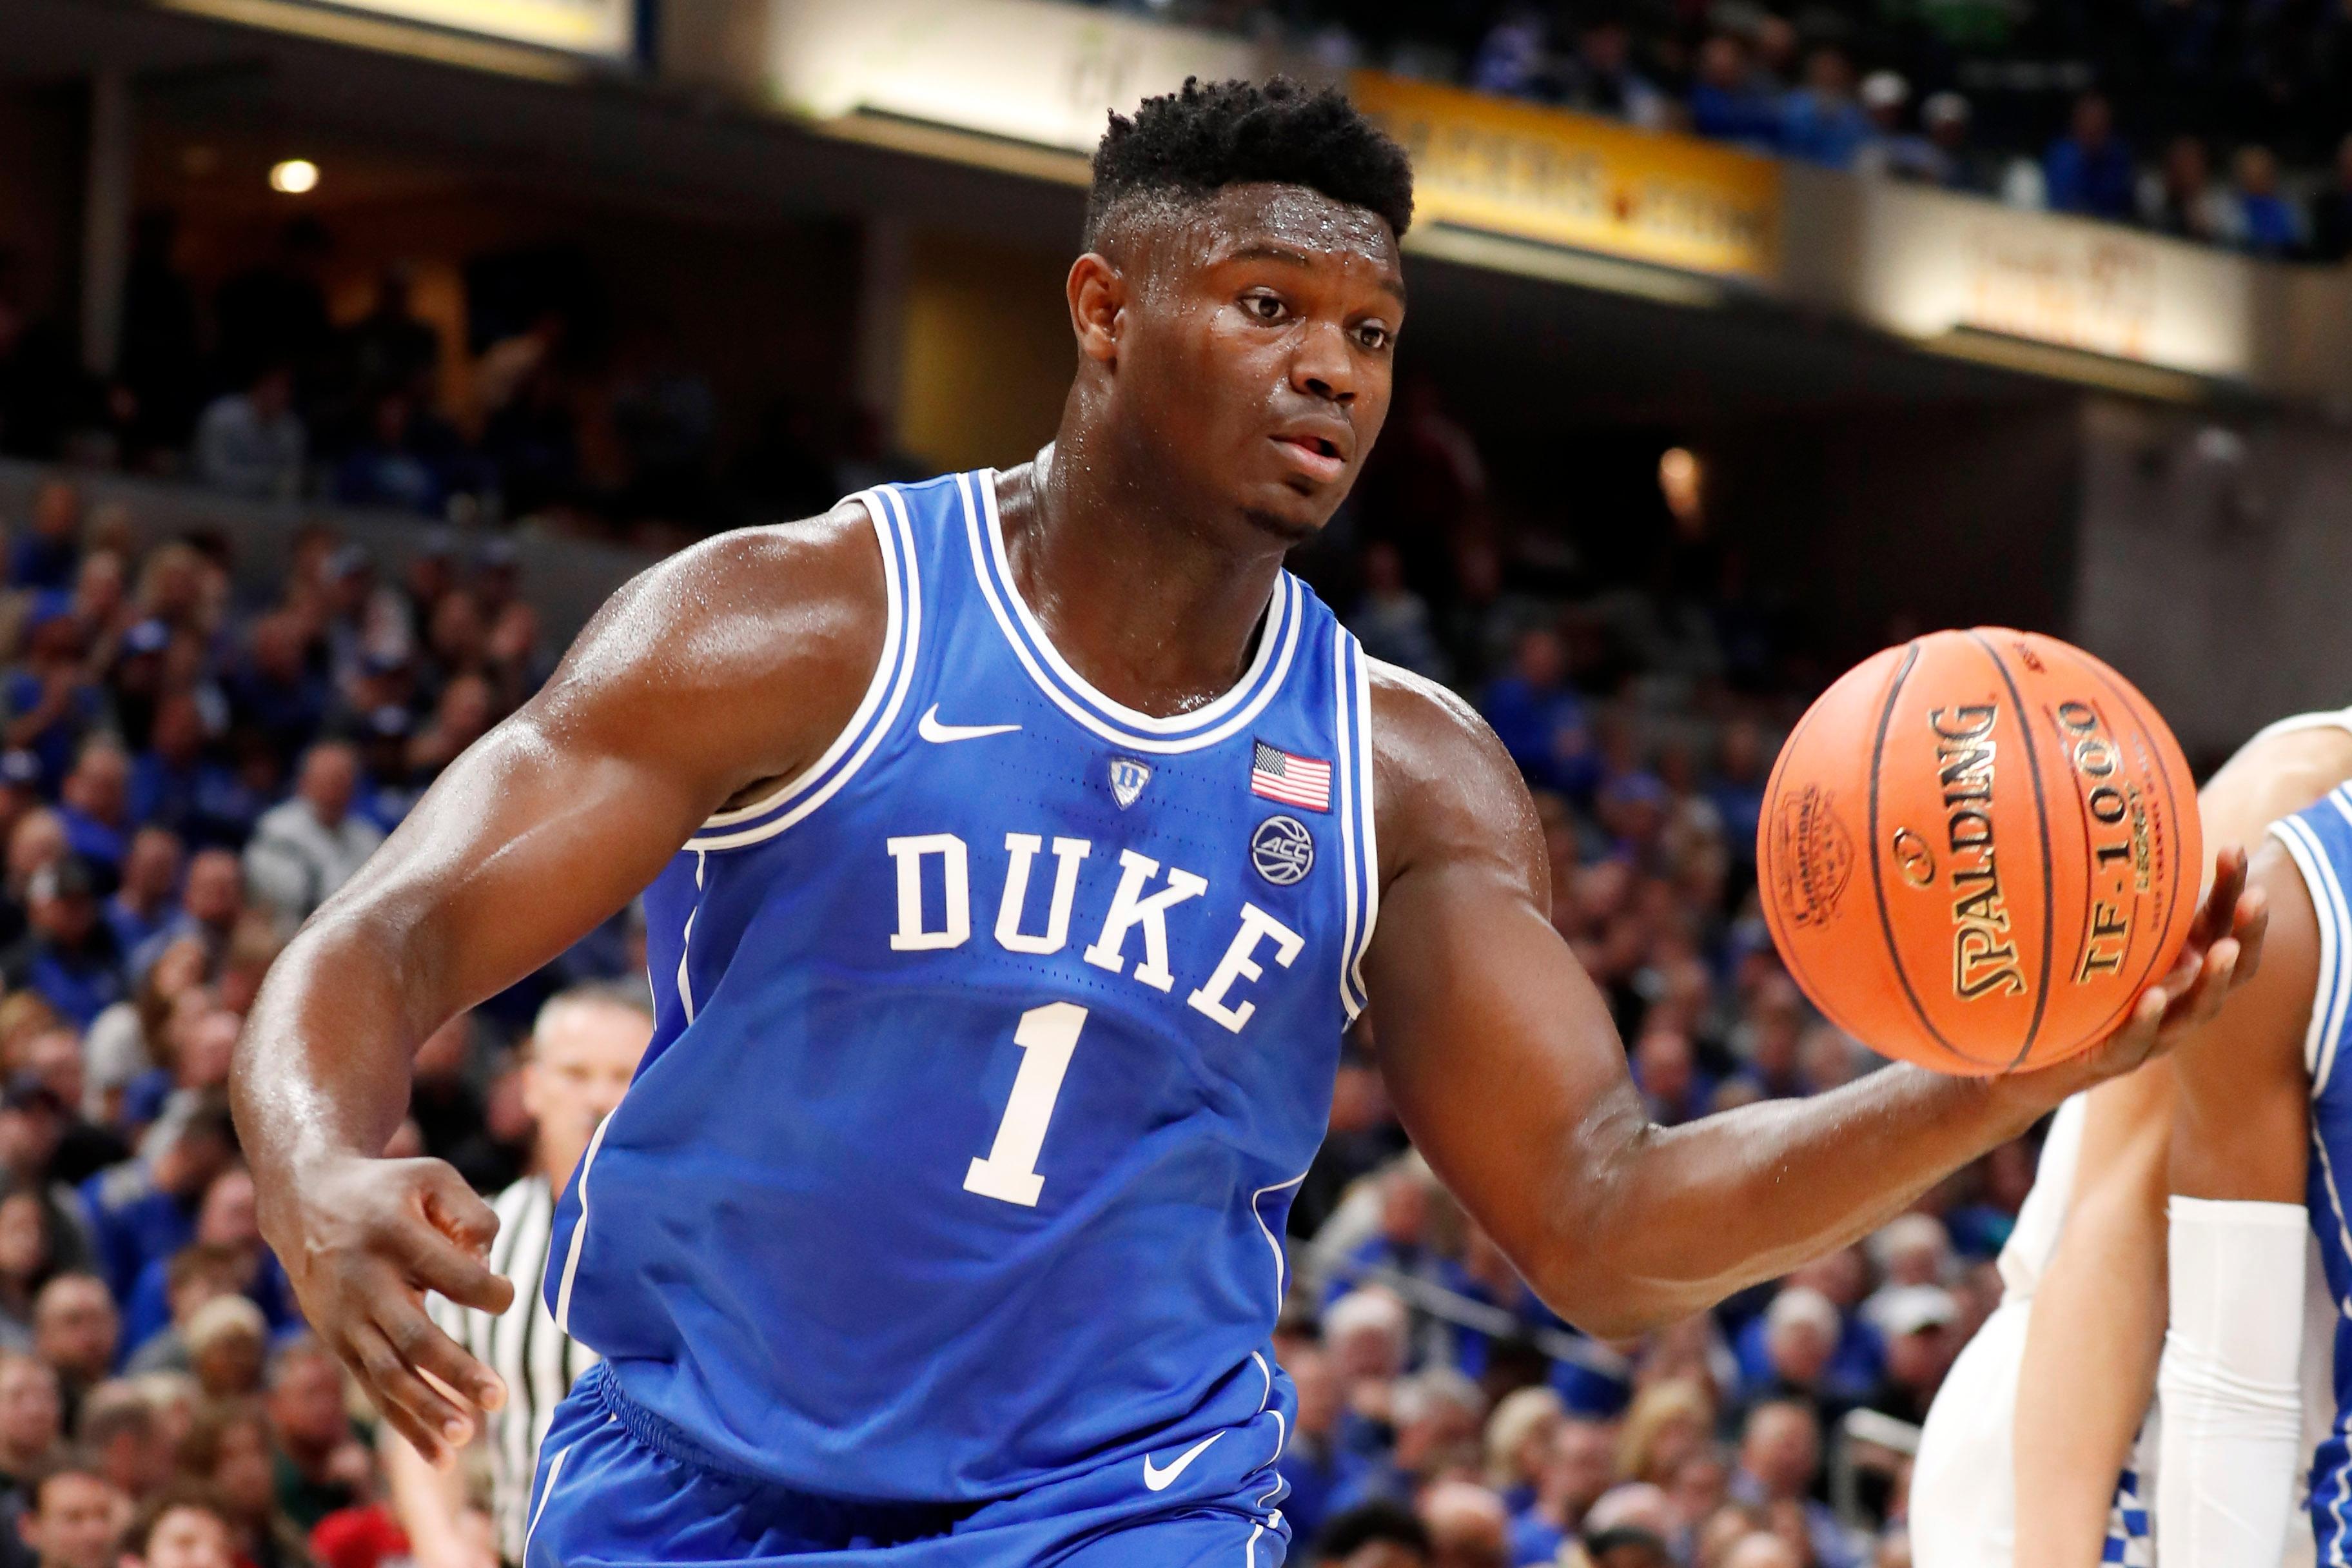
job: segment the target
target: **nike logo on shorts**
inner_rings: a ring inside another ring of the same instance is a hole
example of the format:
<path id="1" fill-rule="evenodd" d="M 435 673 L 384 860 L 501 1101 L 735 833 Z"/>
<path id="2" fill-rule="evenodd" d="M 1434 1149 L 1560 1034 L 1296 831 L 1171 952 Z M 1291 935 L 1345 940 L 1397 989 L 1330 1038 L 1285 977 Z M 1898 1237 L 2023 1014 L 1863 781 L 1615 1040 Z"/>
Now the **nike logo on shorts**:
<path id="1" fill-rule="evenodd" d="M 1150 1455 L 1144 1458 L 1144 1483 L 1148 1489 L 1157 1492 L 1169 1488 L 1198 1457 L 1225 1433 L 1219 1431 L 1202 1440 L 1186 1451 L 1165 1468 L 1156 1468 Z"/>
<path id="2" fill-rule="evenodd" d="M 936 704 L 919 720 L 918 731 L 923 740 L 935 743 L 947 743 L 1020 731 L 1020 724 L 971 725 L 950 725 L 940 722 L 938 718 L 938 708 Z"/>

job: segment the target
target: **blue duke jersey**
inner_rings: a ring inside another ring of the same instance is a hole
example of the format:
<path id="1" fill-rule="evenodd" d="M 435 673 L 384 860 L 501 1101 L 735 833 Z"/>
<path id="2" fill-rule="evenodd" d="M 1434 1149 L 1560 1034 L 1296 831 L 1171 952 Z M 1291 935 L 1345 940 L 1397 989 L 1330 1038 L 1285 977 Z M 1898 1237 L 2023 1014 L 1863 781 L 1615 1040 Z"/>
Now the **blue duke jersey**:
<path id="1" fill-rule="evenodd" d="M 2305 1049 L 2311 1090 L 2311 1152 L 2306 1203 L 2330 1308 L 2305 1342 L 2306 1432 L 2315 1441 L 2308 1499 L 2318 1563 L 2339 1565 L 2352 1560 L 2352 1052 L 2346 1038 L 2352 1029 L 2352 785 L 2346 785 L 2268 830 L 2293 858 L 2312 899 L 2319 932 L 2319 963 Z"/>
<path id="2" fill-rule="evenodd" d="M 1359 965 L 1377 912 L 1365 658 L 1328 609 L 1286 574 L 1275 591 L 1248 674 L 1221 700 L 1179 718 L 1141 715 L 1097 694 L 1057 655 L 1011 584 L 989 472 L 864 494 L 884 551 L 889 605 L 885 653 L 855 720 L 814 767 L 768 798 L 711 818 L 646 895 L 657 1029 L 634 1087 L 597 1134 L 561 1208 L 546 1290 L 559 1323 L 607 1358 L 611 1392 L 686 1455 L 723 1471 L 821 1496 L 957 1503 L 1003 1498 L 1140 1455 L 1149 1479 L 1195 1442 L 1256 1443 L 1268 1500 L 1290 1395 L 1267 1344 L 1283 1293 L 1285 1216 L 1325 1131 L 1340 1035 L 1363 1002 Z"/>

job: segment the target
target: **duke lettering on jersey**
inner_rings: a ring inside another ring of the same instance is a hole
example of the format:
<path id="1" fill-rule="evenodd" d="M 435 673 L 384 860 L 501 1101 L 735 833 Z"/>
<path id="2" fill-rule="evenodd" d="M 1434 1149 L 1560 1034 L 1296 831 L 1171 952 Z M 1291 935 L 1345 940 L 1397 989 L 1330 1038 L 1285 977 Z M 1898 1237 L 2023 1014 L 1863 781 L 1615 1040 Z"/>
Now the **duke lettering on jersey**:
<path id="1" fill-rule="evenodd" d="M 886 845 L 897 866 L 898 923 L 889 939 L 892 951 L 943 951 L 961 947 L 971 936 L 970 857 L 965 844 L 953 834 L 892 837 Z M 1165 886 L 1147 892 L 1160 865 L 1131 849 L 1120 855 L 1120 876 L 1084 962 L 1118 974 L 1125 969 L 1128 938 L 1140 930 L 1145 956 L 1130 977 L 1164 993 L 1172 988 L 1169 910 L 1208 893 L 1207 879 L 1172 865 L 1165 870 Z M 1060 952 L 1066 944 L 1081 868 L 1094 847 L 1087 840 L 1056 837 L 1052 843 L 1058 864 L 1044 934 L 1032 936 L 1022 931 L 1032 867 L 1043 843 L 1041 836 L 1013 832 L 1003 836 L 1010 859 L 992 935 L 999 947 L 1038 957 Z M 1289 969 L 1305 948 L 1305 939 L 1256 905 L 1244 903 L 1223 952 L 1186 1004 L 1238 1034 L 1256 1011 L 1254 1002 L 1228 1003 L 1235 984 L 1263 978 L 1263 968 L 1254 956 L 1263 943 L 1272 942 L 1275 963 Z M 927 857 L 940 864 L 935 892 L 928 901 L 923 867 Z"/>
<path id="2" fill-rule="evenodd" d="M 637 1082 L 601 1131 L 564 1197 L 549 1278 L 560 1321 L 606 1358 L 605 1397 L 628 1419 L 717 1467 L 814 1494 L 944 1503 L 1018 1496 L 1090 1468 L 1191 1450 L 1269 1469 L 1257 1489 L 1269 1531 L 1282 1500 L 1271 1468 L 1290 1409 L 1268 1342 L 1285 1288 L 1284 1216 L 1325 1131 L 1340 1036 L 1363 1002 L 1358 967 L 1377 915 L 1364 664 L 1353 640 L 1302 584 L 1281 578 L 1242 682 L 1208 706 L 1175 718 L 1134 713 L 1089 688 L 1052 647 L 1012 584 L 986 474 L 872 493 L 890 605 L 882 658 L 854 721 L 811 772 L 763 800 L 710 819 L 645 897 L 658 1026 Z M 1329 766 L 1328 810 L 1268 801 L 1254 789 L 1254 761 L 1265 749 Z"/>

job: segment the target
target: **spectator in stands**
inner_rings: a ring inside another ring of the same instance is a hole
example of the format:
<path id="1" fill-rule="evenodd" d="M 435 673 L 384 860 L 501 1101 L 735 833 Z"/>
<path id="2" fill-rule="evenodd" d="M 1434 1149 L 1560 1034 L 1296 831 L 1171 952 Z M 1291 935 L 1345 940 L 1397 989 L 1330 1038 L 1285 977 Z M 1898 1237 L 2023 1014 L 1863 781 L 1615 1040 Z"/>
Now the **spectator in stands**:
<path id="1" fill-rule="evenodd" d="M 1674 1377 L 1649 1384 L 1639 1393 L 1627 1411 L 1619 1434 L 1616 1474 L 1622 1479 L 1663 1489 L 1689 1458 L 1705 1448 L 1716 1418 L 1715 1403 L 1704 1386 L 1688 1377 Z"/>
<path id="2" fill-rule="evenodd" d="M 1633 64 L 1633 34 L 1622 16 L 1606 8 L 1585 12 L 1574 55 L 1563 69 L 1562 100 L 1567 107 L 1622 121 L 1645 130 L 1664 130 L 1674 116 L 1674 107 L 1664 93 Z"/>
<path id="3" fill-rule="evenodd" d="M 1702 136 L 1731 142 L 1767 155 L 1779 151 L 1784 119 L 1778 93 L 1759 86 L 1747 45 L 1731 33 L 1717 33 L 1706 39 L 1699 51 L 1696 76 L 1688 106 L 1693 129 Z"/>
<path id="4" fill-rule="evenodd" d="M 1425 1485 L 1454 1466 L 1475 1473 L 1480 1428 L 1486 1413 L 1485 1401 L 1476 1385 L 1457 1371 L 1433 1367 L 1403 1379 L 1394 1393 L 1392 1410 L 1395 1436 L 1392 1447 L 1337 1489 L 1330 1506 L 1343 1510 L 1375 1500 L 1410 1504 Z"/>
<path id="5" fill-rule="evenodd" d="M 26 1510 L 17 1523 L 22 1538 L 32 1550 L 39 1568 L 116 1568 L 115 1547 L 130 1511 L 130 1501 L 96 1464 L 83 1456 L 68 1454 L 52 1464 L 31 1484 Z"/>
<path id="6" fill-rule="evenodd" d="M 224 1505 L 207 1490 L 182 1482 L 154 1496 L 137 1512 L 122 1543 L 122 1568 L 235 1568 L 238 1556 L 236 1529 Z"/>
<path id="7" fill-rule="evenodd" d="M 1667 1024 L 1643 1029 L 1633 1050 L 1633 1075 L 1652 1119 L 1662 1125 L 1674 1126 L 1703 1116 L 1715 1099 L 1716 1083 L 1698 1068 L 1693 1043 L 1685 1033 Z"/>
<path id="8" fill-rule="evenodd" d="M 255 1568 L 308 1568 L 310 1558 L 303 1534 L 279 1508 L 269 1420 L 257 1403 L 249 1400 L 224 1402 L 201 1415 L 181 1447 L 181 1469 L 215 1492 L 239 1534 L 239 1561 Z"/>
<path id="9" fill-rule="evenodd" d="M 68 1427 L 76 1425 L 84 1396 L 110 1374 L 121 1342 L 121 1318 L 105 1280 L 89 1273 L 66 1273 L 50 1279 L 34 1302 L 34 1352 L 58 1373 Z"/>
<path id="10" fill-rule="evenodd" d="M 89 678 L 80 627 L 56 595 L 38 595 L 29 611 L 27 638 L 21 662 L 10 674 L 6 689 L 5 740 L 8 748 L 28 750 L 38 761 L 43 791 L 54 790 L 68 771 L 82 735 L 99 720 L 104 708 L 101 691 Z"/>
<path id="11" fill-rule="evenodd" d="M 31 1484 L 56 1455 L 64 1433 L 63 1406 L 56 1371 L 28 1352 L 0 1352 L 0 1518 L 13 1517 L 29 1499 Z"/>
<path id="12" fill-rule="evenodd" d="M 100 1269 L 119 1299 L 126 1298 L 149 1263 L 173 1254 L 194 1238 L 195 1217 L 205 1192 L 235 1158 L 235 1134 L 225 1097 L 216 1093 L 204 1097 L 156 1125 L 142 1144 L 140 1156 L 91 1177 L 79 1191 Z"/>
<path id="13" fill-rule="evenodd" d="M 383 840 L 383 833 L 352 811 L 359 782 L 357 752 L 347 742 L 331 742 L 313 746 L 303 757 L 293 798 L 264 814 L 245 855 L 247 885 L 257 902 L 271 910 L 289 925 L 302 921 L 352 876 Z"/>
<path id="14" fill-rule="evenodd" d="M 131 837 L 122 862 L 117 890 L 105 906 L 105 918 L 122 953 L 135 956 L 173 917 L 173 896 L 180 887 L 182 862 L 180 839 L 167 828 L 140 826 Z"/>
<path id="15" fill-rule="evenodd" d="M 1339 1435 L 1345 1393 L 1340 1373 L 1328 1352 L 1319 1345 L 1309 1345 L 1283 1358 L 1284 1368 L 1293 1381 L 1297 1403 L 1294 1423 L 1276 1468 L 1289 1489 L 1283 1504 L 1297 1539 L 1311 1540 L 1329 1513 L 1329 1498 L 1363 1461 L 1345 1449 Z"/>
<path id="16" fill-rule="evenodd" d="M 2054 210 L 2119 220 L 2129 219 L 2135 208 L 2137 176 L 2130 150 L 2115 133 L 2112 105 L 2103 94 L 2093 90 L 2078 97 L 2073 109 L 2069 132 L 2053 142 L 2042 158 L 2046 202 Z"/>
<path id="17" fill-rule="evenodd" d="M 1752 1507 L 1792 1506 L 1801 1515 L 1817 1568 L 1862 1568 L 1863 1559 L 1851 1536 L 1828 1508 L 1811 1496 L 1821 1465 L 1822 1431 L 1814 1411 L 1796 1401 L 1775 1399 L 1758 1404 L 1748 1415 L 1742 1432 L 1738 1471 L 1732 1482 L 1733 1495 Z"/>
<path id="18" fill-rule="evenodd" d="M 1467 83 L 1476 90 L 1502 96 L 1554 100 L 1561 96 L 1547 16 L 1537 6 L 1521 4 L 1506 9 L 1486 34 L 1471 61 Z"/>
<path id="19" fill-rule="evenodd" d="M 1501 1500 L 1488 1489 L 1465 1480 L 1447 1479 L 1428 1488 L 1421 1499 L 1420 1511 L 1431 1535 L 1433 1568 L 1509 1568 L 1509 1520 Z"/>
<path id="20" fill-rule="evenodd" d="M 1804 86 L 1783 100 L 1780 146 L 1788 155 L 1831 168 L 1851 168 L 1858 153 L 1878 133 L 1870 115 L 1855 97 L 1854 71 L 1850 58 L 1839 47 L 1827 44 L 1815 47 L 1806 59 Z"/>
<path id="21" fill-rule="evenodd" d="M 213 488 L 247 500 L 291 500 L 300 493 L 310 434 L 294 406 L 295 374 L 291 365 L 281 362 L 263 368 L 238 391 L 217 396 L 201 414 L 195 438 L 195 468 L 200 478 Z"/>
<path id="22" fill-rule="evenodd" d="M 395 390 L 380 393 L 373 401 L 367 432 L 349 451 L 335 470 L 332 489 L 337 500 L 353 505 L 385 507 L 433 515 L 442 512 L 447 491 L 446 478 L 417 442 L 418 417 L 407 392 Z"/>
<path id="23" fill-rule="evenodd" d="M 0 961 L 0 975 L 10 988 L 30 990 L 43 998 L 59 1015 L 85 1029 L 100 1012 L 127 994 L 123 957 L 101 913 L 99 871 L 83 857 L 69 854 L 37 871 L 27 886 L 28 932 Z"/>
<path id="24" fill-rule="evenodd" d="M 182 1332 L 187 1348 L 190 1368 L 205 1395 L 215 1401 L 257 1395 L 263 1389 L 268 1368 L 268 1326 L 259 1309 L 241 1295 L 229 1294 L 206 1302 L 193 1313 Z"/>
<path id="25" fill-rule="evenodd" d="M 1486 1480 L 1514 1515 L 1523 1511 L 1535 1502 L 1538 1480 L 1551 1447 L 1552 1436 L 1565 1418 L 1561 1398 L 1552 1388 L 1538 1384 L 1514 1390 L 1497 1401 L 1485 1432 Z"/>
<path id="26" fill-rule="evenodd" d="M 2167 147 L 2160 173 L 2145 183 L 2140 206 L 2143 222 L 2163 232 L 2205 243 L 2223 243 L 2239 231 L 2238 218 L 2229 196 L 2211 179 L 2208 152 L 2201 138 L 2186 134 L 2175 137 Z"/>
<path id="27" fill-rule="evenodd" d="M 85 742 L 62 786 L 58 816 L 65 827 L 69 848 L 102 870 L 109 880 L 119 877 L 127 848 L 126 835 L 131 825 L 128 801 L 131 760 L 112 738 L 98 736 Z"/>
<path id="28" fill-rule="evenodd" d="M 1314 1545 L 1318 1568 L 1431 1568 L 1431 1542 L 1427 1530 L 1414 1515 L 1403 1508 L 1389 1503 L 1374 1503 L 1348 1511 L 1329 1521 Z"/>
<path id="29" fill-rule="evenodd" d="M 316 1342 L 305 1338 L 277 1351 L 269 1364 L 268 1403 L 276 1455 L 277 1493 L 279 1508 L 299 1527 L 310 1529 L 331 1512 L 353 1506 L 362 1498 L 369 1468 L 367 1454 L 356 1440 L 343 1400 L 341 1370 L 332 1355 Z"/>
<path id="30" fill-rule="evenodd" d="M 83 511 L 79 489 L 71 482 L 58 478 L 44 480 L 35 491 L 29 510 L 28 529 L 16 539 L 8 552 L 8 586 L 33 591 L 61 592 L 72 587 L 79 568 Z"/>
<path id="31" fill-rule="evenodd" d="M 1438 681 L 1446 679 L 1451 665 L 1437 639 L 1428 602 L 1407 584 L 1402 556 L 1392 542 L 1377 540 L 1367 546 L 1362 556 L 1364 591 L 1349 623 L 1370 655 Z"/>
<path id="32" fill-rule="evenodd" d="M 154 1496 L 172 1481 L 174 1462 L 154 1411 L 144 1394 L 129 1381 L 117 1380 L 98 1384 L 86 1396 L 75 1432 L 77 1447 L 90 1458 L 118 1489 L 136 1504 Z"/>
<path id="33" fill-rule="evenodd" d="M 194 1372 L 194 1327 L 199 1313 L 214 1300 L 242 1296 L 253 1275 L 251 1261 L 244 1248 L 195 1242 L 173 1254 L 163 1268 L 163 1288 L 167 1321 L 142 1342 L 136 1335 L 125 1334 L 132 1352 L 124 1364 L 126 1372 L 134 1376 L 155 1372 L 187 1373 Z"/>
<path id="34" fill-rule="evenodd" d="M 1535 1499 L 1515 1518 L 1511 1538 L 1512 1560 L 1517 1565 L 1553 1563 L 1580 1529 L 1585 1516 L 1613 1481 L 1615 1438 L 1609 1426 L 1599 1422 L 1571 1417 L 1554 1426 L 1538 1477 Z"/>
<path id="35" fill-rule="evenodd" d="M 2336 150 L 2333 178 L 2313 195 L 2308 210 L 2309 255 L 2315 260 L 2336 264 L 2352 258 L 2352 134 L 2347 134 Z"/>
<path id="36" fill-rule="evenodd" d="M 224 1171 L 209 1186 L 198 1214 L 194 1240 L 169 1259 L 152 1260 L 123 1305 L 123 1344 L 135 1351 L 173 1321 L 170 1285 L 171 1267 L 181 1257 L 194 1251 L 205 1259 L 208 1268 L 228 1271 L 234 1289 L 257 1304 L 274 1329 L 286 1329 L 298 1321 L 281 1267 L 262 1242 L 256 1215 L 254 1184 L 248 1172 L 240 1164 Z"/>
<path id="37" fill-rule="evenodd" d="M 2235 161 L 2236 206 L 2234 231 L 2241 244 L 2255 255 L 2283 258 L 2299 252 L 2305 244 L 2300 215 L 2280 193 L 2277 159 L 2268 147 L 2251 143 L 2239 149 Z"/>
<path id="38" fill-rule="evenodd" d="M 1568 651 L 1558 631 L 1540 626 L 1520 636 L 1511 670 L 1490 682 L 1481 696 L 1478 707 L 1514 761 L 1534 784 L 1567 795 L 1571 800 L 1589 801 L 1600 772 L 1583 700 L 1567 683 Z"/>
<path id="39" fill-rule="evenodd" d="M 47 1090 L 60 1123 L 46 1171 L 52 1179 L 76 1184 L 128 1156 L 128 1147 L 113 1131 L 92 1124 L 81 1112 L 87 1090 L 79 1032 L 68 1026 L 57 1026 L 32 1030 L 14 1049 L 22 1066 L 11 1081 L 13 1087 Z"/>
<path id="40" fill-rule="evenodd" d="M 379 270 L 374 300 L 368 313 L 342 331 L 342 348 L 353 380 L 363 394 L 395 392 L 412 399 L 428 395 L 439 361 L 441 342 L 434 328 L 415 315 L 413 304 L 415 268 L 404 261 L 394 261 Z"/>
<path id="41" fill-rule="evenodd" d="M 1911 95 L 1908 82 L 1897 72 L 1880 69 L 1863 79 L 1858 99 L 1870 121 L 1871 132 L 1850 163 L 1855 172 L 1875 177 L 1893 177 L 1930 184 L 1944 184 L 1948 160 L 1931 137 L 1910 130 L 1903 119 Z"/>

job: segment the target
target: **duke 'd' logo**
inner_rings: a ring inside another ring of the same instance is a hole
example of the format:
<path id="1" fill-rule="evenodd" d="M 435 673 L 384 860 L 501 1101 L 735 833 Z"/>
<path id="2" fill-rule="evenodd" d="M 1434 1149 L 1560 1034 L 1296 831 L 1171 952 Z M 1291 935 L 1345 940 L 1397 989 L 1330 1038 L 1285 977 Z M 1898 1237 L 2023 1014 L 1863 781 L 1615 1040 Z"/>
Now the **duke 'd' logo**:
<path id="1" fill-rule="evenodd" d="M 1315 845 L 1307 828 L 1295 817 L 1278 815 L 1266 818 L 1255 832 L 1251 842 L 1252 863 L 1260 875 L 1275 886 L 1290 886 L 1303 879 L 1312 868 Z"/>
<path id="2" fill-rule="evenodd" d="M 1780 800 L 1772 822 L 1773 867 L 1780 910 L 1793 927 L 1822 925 L 1833 917 L 1854 862 L 1853 838 L 1833 808 L 1832 796 L 1816 785 L 1809 784 Z"/>

